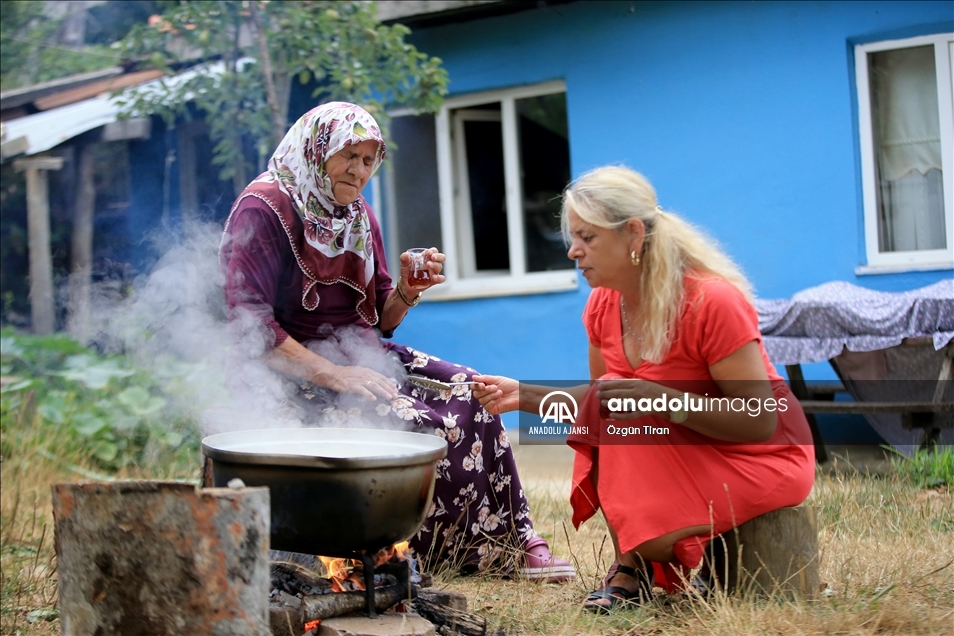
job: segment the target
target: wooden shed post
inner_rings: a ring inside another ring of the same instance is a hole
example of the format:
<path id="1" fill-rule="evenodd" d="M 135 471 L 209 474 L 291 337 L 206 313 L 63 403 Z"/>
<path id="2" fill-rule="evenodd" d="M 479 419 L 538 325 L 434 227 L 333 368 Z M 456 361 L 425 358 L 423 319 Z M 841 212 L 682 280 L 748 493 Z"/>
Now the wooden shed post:
<path id="1" fill-rule="evenodd" d="M 74 223 L 72 239 L 69 308 L 67 328 L 69 333 L 79 341 L 85 344 L 89 338 L 90 324 L 90 296 L 93 238 L 93 223 L 96 194 L 94 176 L 95 145 L 88 144 L 78 147 L 77 192 L 74 213 Z"/>
<path id="2" fill-rule="evenodd" d="M 33 332 L 39 335 L 49 334 L 55 332 L 55 316 L 53 294 L 48 187 L 48 179 L 46 171 L 62 169 L 63 158 L 46 156 L 21 159 L 14 161 L 14 170 L 26 172 L 28 227 L 29 271 L 30 282 L 31 314 Z"/>
<path id="3" fill-rule="evenodd" d="M 176 157 L 178 165 L 178 171 L 181 213 L 183 221 L 196 221 L 198 214 L 198 192 L 196 176 L 197 167 L 196 158 L 195 138 L 196 130 L 200 127 L 197 121 L 186 123 L 181 123 L 176 126 L 177 142 L 177 150 Z"/>

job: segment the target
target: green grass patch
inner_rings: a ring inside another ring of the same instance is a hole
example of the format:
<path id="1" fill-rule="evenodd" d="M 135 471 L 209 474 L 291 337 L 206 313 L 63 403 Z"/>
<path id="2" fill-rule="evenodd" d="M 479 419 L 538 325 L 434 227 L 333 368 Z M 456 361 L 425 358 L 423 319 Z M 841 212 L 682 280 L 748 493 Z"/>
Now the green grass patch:
<path id="1" fill-rule="evenodd" d="M 891 459 L 891 465 L 898 474 L 911 485 L 918 488 L 927 488 L 950 487 L 954 486 L 954 451 L 949 447 L 941 447 L 917 451 L 913 457 L 909 458 L 900 454 L 894 455 Z"/>

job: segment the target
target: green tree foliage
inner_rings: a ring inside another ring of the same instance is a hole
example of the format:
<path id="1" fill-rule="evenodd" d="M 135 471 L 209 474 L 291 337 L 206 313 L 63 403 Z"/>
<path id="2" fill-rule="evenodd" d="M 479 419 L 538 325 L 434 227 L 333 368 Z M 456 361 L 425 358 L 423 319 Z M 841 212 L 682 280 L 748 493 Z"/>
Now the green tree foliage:
<path id="1" fill-rule="evenodd" d="M 5 90 L 47 81 L 79 73 L 97 70 L 116 65 L 119 59 L 119 51 L 101 43 L 74 48 L 64 46 L 59 40 L 67 15 L 50 14 L 45 2 L 4 0 L 0 4 L 0 81 Z M 134 5 L 138 3 L 120 3 Z"/>
<path id="2" fill-rule="evenodd" d="M 386 127 L 385 107 L 406 107 L 429 113 L 439 108 L 449 80 L 438 58 L 430 57 L 404 41 L 410 30 L 401 25 L 385 26 L 376 19 L 374 4 L 352 2 L 204 0 L 178 3 L 134 30 L 123 42 L 124 54 L 170 75 L 156 88 L 140 89 L 124 102 L 129 115 L 159 114 L 171 125 L 177 117 L 188 116 L 190 102 L 203 112 L 215 145 L 214 158 L 223 179 L 231 178 L 237 191 L 245 186 L 251 166 L 243 149 L 244 140 L 252 139 L 259 159 L 268 155 L 289 126 L 287 108 L 292 81 L 311 87 L 316 103 L 334 100 L 350 101 L 362 104 Z M 199 59 L 206 63 L 190 67 L 188 76 L 175 73 Z"/>

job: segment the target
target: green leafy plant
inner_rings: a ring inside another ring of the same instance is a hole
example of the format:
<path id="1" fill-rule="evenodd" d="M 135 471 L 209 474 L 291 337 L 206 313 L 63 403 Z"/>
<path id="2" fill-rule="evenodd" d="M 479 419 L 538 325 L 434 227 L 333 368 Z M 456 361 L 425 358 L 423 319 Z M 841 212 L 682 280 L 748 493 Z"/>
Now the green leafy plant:
<path id="1" fill-rule="evenodd" d="M 250 166 L 243 148 L 245 138 L 252 139 L 260 160 L 268 155 L 287 130 L 289 97 L 293 81 L 312 88 L 312 97 L 320 101 L 344 100 L 360 103 L 386 126 L 386 107 L 403 107 L 426 112 L 437 111 L 446 92 L 448 79 L 439 59 L 424 54 L 404 41 L 410 30 L 402 25 L 385 26 L 376 19 L 374 4 L 360 2 L 294 1 L 282 2 L 207 0 L 178 3 L 131 31 L 121 44 L 125 56 L 166 72 L 167 77 L 157 84 L 128 93 L 123 100 L 126 115 L 160 114 L 170 126 L 179 117 L 191 117 L 190 103 L 204 113 L 214 145 L 214 162 L 221 167 L 221 179 L 231 178 L 237 191 L 245 187 Z M 178 72 L 188 66 L 188 74 Z"/>
<path id="2" fill-rule="evenodd" d="M 148 454 L 175 450 L 183 446 L 197 447 L 198 431 L 191 421 L 174 412 L 154 374 L 132 367 L 127 359 L 119 356 L 99 356 L 63 334 L 39 337 L 16 334 L 10 330 L 1 330 L 0 335 L 0 372 L 4 377 L 0 398 L 4 431 L 34 416 L 60 442 L 66 442 L 76 447 L 102 468 L 117 469 L 125 465 L 142 462 Z"/>

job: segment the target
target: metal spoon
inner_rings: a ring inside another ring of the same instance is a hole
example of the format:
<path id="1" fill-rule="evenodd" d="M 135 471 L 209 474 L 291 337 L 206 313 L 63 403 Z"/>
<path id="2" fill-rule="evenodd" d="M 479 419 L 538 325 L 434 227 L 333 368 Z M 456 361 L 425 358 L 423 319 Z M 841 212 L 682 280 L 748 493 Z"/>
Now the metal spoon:
<path id="1" fill-rule="evenodd" d="M 445 390 L 449 390 L 455 386 L 462 386 L 478 384 L 476 381 L 452 382 L 445 382 L 417 375 L 408 375 L 407 380 L 421 388 L 438 391 Z"/>

